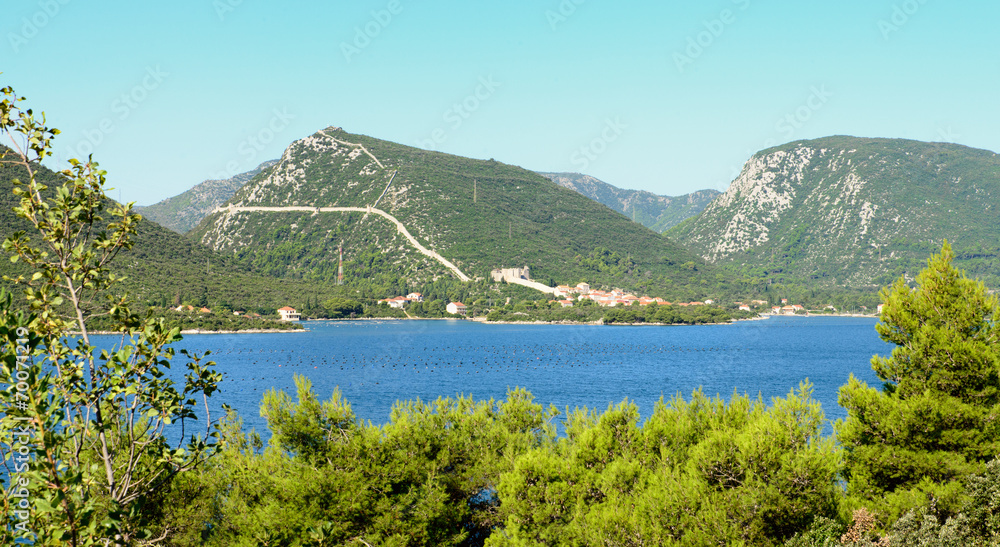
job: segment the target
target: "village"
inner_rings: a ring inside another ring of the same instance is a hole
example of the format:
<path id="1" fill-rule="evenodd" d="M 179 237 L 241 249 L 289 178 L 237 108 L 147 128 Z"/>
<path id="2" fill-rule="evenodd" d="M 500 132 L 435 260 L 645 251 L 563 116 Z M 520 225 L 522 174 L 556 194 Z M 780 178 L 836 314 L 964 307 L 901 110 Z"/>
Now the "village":
<path id="1" fill-rule="evenodd" d="M 682 302 L 671 302 L 659 297 L 639 296 L 618 288 L 607 290 L 594 289 L 585 281 L 574 286 L 564 285 L 548 287 L 531 280 L 529 269 L 525 268 L 498 269 L 491 272 L 494 280 L 525 285 L 555 296 L 548 304 L 557 304 L 564 308 L 572 307 L 577 303 L 588 300 L 599 306 L 608 308 L 632 306 L 646 306 L 650 305 L 687 307 L 692 306 L 712 306 L 718 304 L 713 300 Z M 799 304 L 789 304 L 788 298 L 782 298 L 779 305 L 771 305 L 766 300 L 752 300 L 747 303 L 734 301 L 733 306 L 741 311 L 758 314 L 762 316 L 786 316 L 820 314 L 838 314 L 837 308 L 829 304 L 821 310 L 810 310 Z M 411 303 L 424 302 L 424 296 L 418 292 L 412 292 L 404 296 L 398 296 L 379 300 L 377 304 L 384 304 L 394 309 L 404 310 Z M 301 314 L 294 307 L 286 306 L 277 310 L 280 321 L 293 322 L 302 320 Z M 459 316 L 467 316 L 470 308 L 462 302 L 454 301 L 447 304 L 444 310 L 449 314 Z M 183 305 L 177 307 L 176 311 L 198 312 L 204 314 L 211 313 L 210 309 Z M 878 305 L 876 314 L 881 315 L 882 305 Z M 247 317 L 261 317 L 250 312 Z M 237 311 L 233 315 L 243 315 Z"/>
<path id="2" fill-rule="evenodd" d="M 671 302 L 659 297 L 637 296 L 617 288 L 608 291 L 592 289 L 588 283 L 581 283 L 575 286 L 558 285 L 553 292 L 557 299 L 549 300 L 549 304 L 558 304 L 564 308 L 573 307 L 575 303 L 587 300 L 591 301 L 599 306 L 611 308 L 637 305 L 642 306 L 650 305 L 687 307 L 692 306 L 711 306 L 717 303 L 713 300 L 682 302 Z M 768 302 L 763 300 L 753 300 L 748 303 L 738 302 L 733 303 L 741 311 L 752 312 L 756 311 L 762 316 L 781 316 L 808 315 L 818 311 L 825 314 L 835 314 L 839 311 L 833 306 L 827 306 L 822 310 L 807 310 L 804 306 L 797 304 L 788 304 L 788 299 L 781 299 L 781 305 L 774 305 L 767 310 Z M 379 300 L 378 304 L 386 304 L 391 308 L 403 310 L 408 305 L 414 302 L 424 302 L 422 293 L 414 292 L 406 295 Z M 294 307 L 286 306 L 276 310 L 281 321 L 293 322 L 301 320 L 301 315 Z M 449 302 L 445 308 L 448 314 L 463 316 L 468 315 L 468 306 L 461 302 Z M 202 314 L 212 314 L 210 309 L 183 305 L 173 308 L 177 311 L 198 312 Z M 247 317 L 261 317 L 255 313 L 246 313 Z M 876 312 L 879 316 L 882 311 L 881 303 Z M 240 316 L 244 313 L 236 311 L 234 315 Z"/>
<path id="3" fill-rule="evenodd" d="M 559 285 L 551 289 L 551 293 L 557 298 L 549 301 L 550 304 L 558 304 L 565 308 L 585 300 L 589 300 L 602 307 L 639 306 L 653 305 L 686 307 L 691 306 L 706 306 L 717 305 L 714 300 L 683 302 L 671 302 L 659 297 L 651 297 L 646 295 L 638 296 L 615 287 L 609 291 L 594 289 L 587 283 L 583 282 L 575 286 Z M 811 312 L 799 304 L 789 304 L 787 299 L 781 299 L 781 305 L 775 305 L 768 308 L 769 303 L 764 300 L 753 300 L 748 303 L 738 302 L 733 303 L 741 311 L 752 312 L 756 311 L 762 315 L 805 315 Z M 423 296 L 419 293 L 411 293 L 405 296 L 400 296 L 379 300 L 379 304 L 385 304 L 392 308 L 403 309 L 412 302 L 423 302 Z M 449 302 L 445 309 L 450 314 L 464 316 L 468 313 L 468 306 L 461 302 Z M 822 310 L 813 310 L 812 313 L 819 311 L 823 313 L 837 313 L 835 306 L 827 306 Z M 880 305 L 877 313 L 881 313 Z"/>

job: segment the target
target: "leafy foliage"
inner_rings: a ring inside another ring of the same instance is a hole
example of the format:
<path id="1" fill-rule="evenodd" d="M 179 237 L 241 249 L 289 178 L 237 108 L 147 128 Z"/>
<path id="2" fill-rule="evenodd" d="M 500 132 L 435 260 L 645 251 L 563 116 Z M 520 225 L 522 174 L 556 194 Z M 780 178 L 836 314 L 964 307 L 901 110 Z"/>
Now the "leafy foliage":
<path id="1" fill-rule="evenodd" d="M 30 540 L 36 545 L 129 545 L 153 539 L 148 524 L 160 514 L 162 498 L 175 476 L 193 470 L 214 451 L 208 401 L 221 377 L 199 356 L 191 356 L 182 387 L 165 376 L 175 352 L 169 345 L 179 339 L 178 330 L 167 328 L 162 320 L 140 318 L 130 311 L 128 299 L 109 291 L 119 279 L 108 267 L 121 250 L 130 248 L 140 219 L 128 206 L 111 206 L 104 194 L 105 174 L 94 161 L 70 160 L 70 168 L 58 173 L 51 189 L 36 177 L 36 165 L 51 153 L 51 141 L 59 132 L 18 104 L 24 100 L 9 87 L 0 90 L 0 133 L 14 144 L 14 150 L 0 150 L 0 162 L 17 165 L 26 179 L 11 181 L 19 203 L 14 212 L 32 230 L 16 231 L 3 241 L 3 249 L 31 272 L 10 281 L 21 287 L 32 315 L 16 310 L 9 295 L 0 293 L 0 337 L 4 342 L 0 356 L 4 377 L 13 380 L 2 394 L 4 413 L 0 421 L 0 442 L 13 449 L 5 452 L 3 481 L 19 494 L 15 504 L 3 498 L 5 527 L 0 533 L 7 544 L 15 537 Z M 123 335 L 116 347 L 98 352 L 89 339 L 92 318 L 110 320 Z M 185 439 L 185 425 L 197 419 L 195 411 L 199 395 L 205 406 L 205 433 Z M 181 427 L 175 443 L 168 442 L 166 428 L 175 422 Z"/>

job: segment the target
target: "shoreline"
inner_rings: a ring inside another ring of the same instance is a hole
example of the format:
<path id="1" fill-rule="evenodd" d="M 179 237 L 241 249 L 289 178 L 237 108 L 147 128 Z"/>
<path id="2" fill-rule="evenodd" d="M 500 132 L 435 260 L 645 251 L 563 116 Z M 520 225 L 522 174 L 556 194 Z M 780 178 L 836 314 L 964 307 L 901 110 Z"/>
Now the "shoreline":
<path id="1" fill-rule="evenodd" d="M 258 329 L 232 330 L 213 330 L 189 329 L 180 331 L 180 334 L 184 335 L 199 334 L 250 334 L 273 333 L 302 333 L 307 332 L 307 329 L 304 328 L 300 329 Z"/>
<path id="2" fill-rule="evenodd" d="M 806 314 L 784 315 L 785 314 L 761 314 L 761 317 L 794 317 L 811 318 L 834 317 L 844 317 L 863 318 L 878 319 L 880 315 L 874 314 L 850 314 L 842 313 L 820 314 L 821 313 L 813 314 L 808 313 Z"/>
<path id="3" fill-rule="evenodd" d="M 878 319 L 878 315 L 836 313 L 838 314 L 815 314 L 787 315 L 761 314 L 756 317 L 741 319 L 733 319 L 725 322 L 692 324 L 684 323 L 656 323 L 652 322 L 632 323 L 606 323 L 601 319 L 594 321 L 488 321 L 484 317 L 468 318 L 427 318 L 375 317 L 328 319 L 314 319 L 302 320 L 300 324 L 304 325 L 313 322 L 370 321 L 467 321 L 481 324 L 510 325 L 551 325 L 610 326 L 684 326 L 731 325 L 741 322 L 767 320 L 774 317 L 819 318 L 825 317 Z M 308 328 L 302 329 L 256 329 L 234 330 L 215 330 L 187 329 L 180 331 L 181 335 L 238 334 L 306 333 Z M 114 331 L 98 331 L 90 333 L 97 335 L 119 335 L 123 333 Z"/>
<path id="4" fill-rule="evenodd" d="M 290 333 L 307 332 L 307 329 L 257 329 L 235 330 L 209 330 L 193 329 L 181 330 L 179 334 L 183 335 L 202 334 L 250 334 L 273 333 Z M 120 331 L 92 331 L 87 334 L 94 335 L 109 336 L 128 335 Z M 81 332 L 71 332 L 70 335 L 79 336 Z"/>

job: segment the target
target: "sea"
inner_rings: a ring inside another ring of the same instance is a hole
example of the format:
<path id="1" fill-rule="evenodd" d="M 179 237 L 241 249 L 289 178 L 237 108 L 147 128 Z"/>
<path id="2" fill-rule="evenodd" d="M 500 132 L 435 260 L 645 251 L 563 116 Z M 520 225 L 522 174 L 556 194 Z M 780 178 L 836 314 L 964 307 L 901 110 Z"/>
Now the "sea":
<path id="1" fill-rule="evenodd" d="M 480 400 L 503 399 L 510 388 L 525 388 L 533 394 L 535 401 L 561 410 L 584 408 L 602 410 L 626 400 L 636 403 L 643 418 L 650 416 L 658 400 L 669 401 L 675 394 L 687 398 L 696 390 L 728 400 L 734 393 L 764 398 L 783 397 L 806 380 L 814 385 L 814 394 L 831 422 L 847 415 L 837 402 L 838 389 L 853 375 L 873 386 L 880 383 L 869 365 L 873 355 L 888 355 L 893 347 L 881 340 L 875 330 L 876 319 L 851 317 L 775 317 L 729 324 L 690 326 L 616 326 L 528 324 L 488 324 L 463 320 L 395 320 L 309 321 L 304 332 L 187 335 L 173 347 L 200 354 L 205 352 L 223 377 L 219 392 L 210 399 L 211 419 L 221 416 L 223 403 L 237 410 L 246 430 L 254 429 L 266 439 L 270 436 L 259 410 L 262 397 L 269 390 L 282 390 L 295 397 L 294 375 L 308 377 L 319 400 L 326 400 L 338 387 L 358 418 L 374 424 L 388 423 L 392 407 L 399 401 L 426 400 L 463 395 Z M 177 353 L 170 376 L 181 379 L 184 367 L 184 356 Z M 111 347 L 121 339 L 105 336 L 94 338 L 98 346 Z"/>

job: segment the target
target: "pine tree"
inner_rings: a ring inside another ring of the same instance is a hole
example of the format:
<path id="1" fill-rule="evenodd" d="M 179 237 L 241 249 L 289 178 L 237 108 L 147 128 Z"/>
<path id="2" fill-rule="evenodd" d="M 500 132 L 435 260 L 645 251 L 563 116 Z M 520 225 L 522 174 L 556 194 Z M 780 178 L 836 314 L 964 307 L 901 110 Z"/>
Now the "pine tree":
<path id="1" fill-rule="evenodd" d="M 846 452 L 845 471 L 849 494 L 878 511 L 884 522 L 890 522 L 911 508 L 926 507 L 943 517 L 953 513 L 962 505 L 962 480 L 972 473 L 983 473 L 986 463 L 1000 452 L 1000 328 L 994 322 L 998 315 L 998 301 L 979 281 L 971 280 L 952 265 L 953 253 L 946 241 L 940 254 L 929 258 L 928 267 L 917 276 L 915 288 L 908 287 L 903 278 L 881 292 L 884 308 L 877 329 L 882 339 L 896 345 L 890 357 L 873 356 L 872 367 L 884 383 L 881 392 L 853 377 L 840 389 L 839 403 L 848 410 L 848 418 L 836 424 L 837 435 Z"/>

